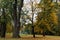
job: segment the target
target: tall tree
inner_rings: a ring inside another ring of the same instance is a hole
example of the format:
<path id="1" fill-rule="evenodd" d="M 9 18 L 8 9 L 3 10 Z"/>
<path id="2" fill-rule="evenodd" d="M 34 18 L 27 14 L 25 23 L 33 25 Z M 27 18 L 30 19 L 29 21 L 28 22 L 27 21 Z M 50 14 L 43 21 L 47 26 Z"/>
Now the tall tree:
<path id="1" fill-rule="evenodd" d="M 21 13 L 23 5 L 23 1 L 25 0 L 20 0 L 19 8 L 18 6 L 19 12 L 17 17 L 17 21 L 18 29 L 18 35 L 21 27 L 21 22 L 20 21 L 21 17 Z"/>
<path id="2" fill-rule="evenodd" d="M 14 0 L 13 9 L 15 10 L 13 10 L 14 22 L 14 27 L 13 30 L 14 28 L 13 33 L 13 37 L 18 37 L 17 30 L 17 0 Z"/>
<path id="3" fill-rule="evenodd" d="M 13 0 L 1 0 L 0 6 L 1 10 L 0 15 L 2 11 L 2 14 L 0 18 L 1 20 L 0 19 L 1 27 L 1 36 L 4 37 L 5 37 L 6 30 L 6 26 L 7 22 L 11 22 L 12 16 L 11 17 L 12 11 L 12 4 Z"/>
<path id="4" fill-rule="evenodd" d="M 56 4 L 51 1 L 53 0 L 41 0 L 40 5 L 40 7 L 42 11 L 38 13 L 37 18 L 37 24 L 36 22 L 37 27 L 42 28 L 40 29 L 44 29 L 43 30 L 42 34 L 43 32 L 43 36 L 45 36 L 46 30 L 48 30 L 53 33 L 55 33 L 53 31 L 54 27 L 56 27 L 58 23 L 58 20 L 56 15 L 57 11 L 56 12 L 57 7 L 56 9 Z"/>
<path id="5" fill-rule="evenodd" d="M 33 20 L 34 15 L 33 11 L 34 13 L 33 6 L 33 1 L 32 4 L 32 33 L 34 38 L 35 38 L 34 27 Z"/>
<path id="6" fill-rule="evenodd" d="M 7 22 L 9 22 L 10 21 L 11 23 L 11 15 L 9 15 L 13 12 L 9 9 L 12 9 L 12 5 L 11 7 L 12 3 L 13 0 L 1 0 L 0 6 L 2 13 L 0 22 L 1 24 L 1 37 L 5 37 L 6 31 L 6 26 Z"/>
<path id="7" fill-rule="evenodd" d="M 19 13 L 17 15 L 17 0 L 15 0 L 13 5 L 14 9 L 14 28 L 12 29 L 14 29 L 13 33 L 13 37 L 15 37 L 19 38 L 20 36 L 19 37 L 20 25 L 21 23 L 20 22 L 21 12 L 23 5 L 23 0 L 20 0 L 19 9 Z"/>
<path id="8" fill-rule="evenodd" d="M 4 22 L 2 22 L 1 29 L 1 37 L 5 37 L 6 31 L 6 19 L 5 15 L 6 17 L 5 10 L 3 7 L 2 11 L 3 9 L 2 13 Z"/>

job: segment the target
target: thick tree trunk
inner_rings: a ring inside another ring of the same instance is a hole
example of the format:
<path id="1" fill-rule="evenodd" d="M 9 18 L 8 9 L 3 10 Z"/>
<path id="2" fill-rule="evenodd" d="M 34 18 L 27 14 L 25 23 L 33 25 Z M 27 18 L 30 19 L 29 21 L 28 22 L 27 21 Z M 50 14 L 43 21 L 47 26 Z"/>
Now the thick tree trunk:
<path id="1" fill-rule="evenodd" d="M 6 23 L 3 23 L 1 27 L 1 37 L 5 38 L 6 30 Z"/>
<path id="2" fill-rule="evenodd" d="M 13 6 L 14 8 L 14 26 L 13 30 L 14 28 L 13 33 L 13 37 L 15 38 L 19 38 L 21 36 L 19 35 L 20 29 L 20 19 L 21 13 L 21 9 L 23 5 L 23 0 L 20 1 L 19 12 L 17 15 L 17 0 L 15 0 L 15 2 Z"/>
<path id="3" fill-rule="evenodd" d="M 2 14 L 4 18 L 4 22 L 2 23 L 1 24 L 1 37 L 5 37 L 6 31 L 6 22 L 5 13 L 5 9 L 3 7 L 3 11 Z"/>
<path id="4" fill-rule="evenodd" d="M 13 38 L 17 38 L 18 37 L 17 30 L 18 30 L 17 27 L 17 0 L 15 0 L 13 6 L 13 10 L 14 8 L 13 12 L 14 16 L 13 14 L 14 18 L 14 22 L 13 33 Z"/>
<path id="5" fill-rule="evenodd" d="M 21 25 L 20 20 L 21 16 L 21 12 L 23 5 L 23 0 L 21 0 L 20 3 L 20 4 L 18 8 L 19 12 L 17 17 L 18 19 L 17 18 L 18 30 L 18 35 L 20 31 L 20 23 Z"/>

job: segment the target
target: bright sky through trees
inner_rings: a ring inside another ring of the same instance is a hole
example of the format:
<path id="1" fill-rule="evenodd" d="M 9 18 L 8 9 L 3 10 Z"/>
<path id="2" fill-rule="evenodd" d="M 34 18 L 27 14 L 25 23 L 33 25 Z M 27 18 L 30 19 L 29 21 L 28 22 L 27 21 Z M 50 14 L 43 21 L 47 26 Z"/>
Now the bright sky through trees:
<path id="1" fill-rule="evenodd" d="M 31 1 L 36 1 L 38 4 L 40 0 L 24 0 L 24 3 L 29 3 Z"/>
<path id="2" fill-rule="evenodd" d="M 31 18 L 32 16 L 32 12 L 31 9 L 32 11 L 31 5 L 31 1 L 33 2 L 33 8 L 37 2 L 37 5 L 40 1 L 40 0 L 24 0 L 24 4 L 23 11 L 24 9 L 24 8 L 28 10 L 29 11 L 28 16 L 29 14 Z M 34 22 L 36 19 L 35 18 L 36 14 L 34 14 Z M 35 11 L 34 13 L 36 13 Z"/>

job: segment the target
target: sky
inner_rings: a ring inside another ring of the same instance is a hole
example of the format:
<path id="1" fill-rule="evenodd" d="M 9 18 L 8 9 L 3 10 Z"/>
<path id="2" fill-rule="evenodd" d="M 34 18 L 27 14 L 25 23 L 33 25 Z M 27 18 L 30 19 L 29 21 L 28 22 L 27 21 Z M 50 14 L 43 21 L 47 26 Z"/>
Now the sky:
<path id="1" fill-rule="evenodd" d="M 41 0 L 24 0 L 24 3 L 29 3 L 30 1 L 34 1 L 39 2 Z"/>
<path id="2" fill-rule="evenodd" d="M 40 2 L 40 0 L 24 0 L 24 8 L 27 9 L 30 12 L 28 14 L 32 18 L 32 12 L 31 9 L 33 9 L 31 8 L 31 1 L 33 1 L 33 3 L 35 4 L 35 3 L 39 3 Z M 34 14 L 34 19 L 33 20 L 36 21 L 36 18 L 35 18 L 36 17 L 36 14 Z M 24 9 L 23 9 L 24 10 Z M 36 13 L 36 12 L 35 13 Z M 28 21 L 28 20 L 27 21 Z"/>

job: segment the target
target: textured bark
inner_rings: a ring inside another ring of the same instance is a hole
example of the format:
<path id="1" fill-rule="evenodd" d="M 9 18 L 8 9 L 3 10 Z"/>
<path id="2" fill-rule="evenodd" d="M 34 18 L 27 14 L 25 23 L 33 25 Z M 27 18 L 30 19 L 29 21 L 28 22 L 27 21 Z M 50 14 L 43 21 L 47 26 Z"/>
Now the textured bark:
<path id="1" fill-rule="evenodd" d="M 15 38 L 19 38 L 20 37 L 19 33 L 20 29 L 20 19 L 21 13 L 21 9 L 23 5 L 23 0 L 20 1 L 19 9 L 19 13 L 17 15 L 17 0 L 15 0 L 15 3 L 13 4 L 14 12 L 14 26 L 13 30 L 14 28 L 13 33 L 13 37 Z"/>
<path id="2" fill-rule="evenodd" d="M 19 35 L 20 27 L 20 23 L 21 25 L 20 20 L 21 16 L 21 12 L 23 5 L 23 0 L 21 0 L 20 3 L 20 4 L 18 8 L 19 12 L 17 18 L 18 18 L 17 21 L 18 27 L 18 31 L 17 31 Z"/>
<path id="3" fill-rule="evenodd" d="M 3 23 L 1 27 L 1 37 L 5 38 L 6 30 L 6 23 Z"/>
<path id="4" fill-rule="evenodd" d="M 18 37 L 17 34 L 17 0 L 15 0 L 13 5 L 13 9 L 15 10 L 13 10 L 14 22 L 13 32 L 13 36 L 14 38 Z"/>
<path id="5" fill-rule="evenodd" d="M 2 23 L 1 24 L 1 37 L 4 37 L 5 39 L 6 29 L 6 20 L 5 13 L 5 9 L 3 7 L 3 11 L 2 14 L 4 18 L 4 22 Z"/>

